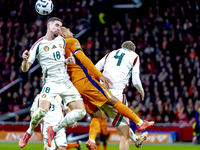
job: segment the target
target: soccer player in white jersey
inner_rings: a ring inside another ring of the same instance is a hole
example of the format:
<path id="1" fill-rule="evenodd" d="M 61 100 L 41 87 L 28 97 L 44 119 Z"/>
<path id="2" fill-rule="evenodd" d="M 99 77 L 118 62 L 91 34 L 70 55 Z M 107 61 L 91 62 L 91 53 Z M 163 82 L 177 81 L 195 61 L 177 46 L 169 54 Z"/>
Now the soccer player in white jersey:
<path id="1" fill-rule="evenodd" d="M 40 96 L 39 108 L 34 112 L 31 118 L 30 125 L 27 131 L 19 141 L 19 147 L 23 148 L 27 143 L 29 139 L 33 133 L 35 128 L 43 117 L 46 115 L 50 107 L 50 104 L 54 102 L 57 95 L 61 97 L 72 110 L 72 111 L 67 114 L 60 123 L 59 125 L 54 127 L 54 132 L 49 134 L 55 134 L 63 127 L 68 126 L 79 120 L 84 117 L 86 113 L 82 99 L 79 93 L 70 80 L 65 67 L 65 59 L 64 52 L 65 42 L 63 38 L 59 34 L 62 26 L 62 22 L 59 18 L 53 17 L 48 20 L 47 25 L 47 30 L 46 35 L 35 42 L 29 51 L 24 51 L 22 55 L 23 61 L 21 66 L 22 72 L 27 72 L 35 60 L 37 58 L 40 65 L 42 69 L 44 84 Z"/>
<path id="2" fill-rule="evenodd" d="M 130 41 L 127 41 L 122 44 L 122 48 L 118 49 L 119 50 L 114 50 L 103 57 L 95 66 L 101 71 L 103 70 L 103 75 L 109 78 L 113 84 L 109 86 L 109 91 L 126 105 L 127 105 L 127 103 L 126 98 L 124 94 L 122 94 L 125 87 L 128 83 L 129 79 L 132 74 L 132 82 L 136 89 L 140 92 L 142 100 L 144 100 L 144 92 L 139 76 L 139 72 L 140 74 L 139 68 L 140 62 L 139 57 L 135 52 L 136 47 L 134 43 Z M 129 128 L 129 119 L 119 114 L 116 109 L 113 108 L 106 104 L 104 104 L 101 108 L 106 111 L 106 112 L 109 116 L 111 119 L 113 126 L 115 126 L 120 136 L 120 147 L 119 145 L 120 150 L 124 149 L 127 150 L 129 149 L 129 136 L 135 143 L 136 147 L 141 147 L 143 141 L 147 138 L 148 134 L 148 132 L 144 132 L 139 138 L 134 134 L 131 128 Z"/>
<path id="3" fill-rule="evenodd" d="M 64 101 L 62 100 L 60 96 L 56 96 L 55 99 L 56 100 L 52 102 L 48 112 L 45 116 L 40 122 L 41 126 L 41 130 L 43 137 L 44 146 L 44 150 L 66 150 L 66 146 L 68 150 L 69 148 L 70 150 L 70 146 L 68 147 L 68 144 L 66 138 L 65 129 L 63 128 L 57 132 L 57 133 L 53 141 L 52 142 L 52 146 L 50 147 L 48 147 L 47 140 L 47 127 L 50 126 L 54 125 L 61 122 L 64 116 L 63 113 L 64 111 L 65 115 L 66 114 L 71 111 L 66 105 Z M 39 105 L 40 94 L 38 94 L 35 98 L 31 108 L 30 111 L 31 111 L 31 115 L 38 109 Z M 69 143 L 69 145 L 75 145 L 78 150 L 81 150 L 80 143 L 81 142 L 76 142 L 78 143 Z M 77 122 L 75 122 L 72 127 L 76 127 L 77 126 Z M 63 110 L 63 112 L 61 111 Z"/>

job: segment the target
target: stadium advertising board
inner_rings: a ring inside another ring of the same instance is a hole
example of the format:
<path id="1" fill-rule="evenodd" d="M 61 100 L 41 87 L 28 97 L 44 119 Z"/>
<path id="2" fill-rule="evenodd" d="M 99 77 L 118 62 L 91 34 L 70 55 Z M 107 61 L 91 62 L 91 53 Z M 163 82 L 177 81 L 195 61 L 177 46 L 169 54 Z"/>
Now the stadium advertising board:
<path id="1" fill-rule="evenodd" d="M 24 132 L 9 131 L 0 131 L 0 140 L 11 141 L 19 141 L 19 139 L 23 136 Z M 31 136 L 30 141 L 43 141 L 43 138 L 41 133 L 39 132 L 33 132 L 35 133 Z"/>

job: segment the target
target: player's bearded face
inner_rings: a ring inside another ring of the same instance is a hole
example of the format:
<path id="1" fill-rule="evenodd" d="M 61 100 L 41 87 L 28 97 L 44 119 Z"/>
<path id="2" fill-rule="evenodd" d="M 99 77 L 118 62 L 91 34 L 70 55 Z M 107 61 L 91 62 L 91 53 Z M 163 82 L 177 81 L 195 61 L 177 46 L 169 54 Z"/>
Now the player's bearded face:
<path id="1" fill-rule="evenodd" d="M 61 30 L 62 23 L 58 21 L 56 21 L 50 25 L 50 31 L 53 38 L 57 37 L 59 34 Z"/>

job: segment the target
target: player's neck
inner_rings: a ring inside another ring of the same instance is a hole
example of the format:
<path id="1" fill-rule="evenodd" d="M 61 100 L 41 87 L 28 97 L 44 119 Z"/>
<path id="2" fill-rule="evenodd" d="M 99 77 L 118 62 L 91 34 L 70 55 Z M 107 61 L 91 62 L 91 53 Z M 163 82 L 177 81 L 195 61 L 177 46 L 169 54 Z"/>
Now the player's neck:
<path id="1" fill-rule="evenodd" d="M 54 40 L 56 38 L 54 36 L 47 32 L 45 36 L 45 39 L 49 41 Z"/>

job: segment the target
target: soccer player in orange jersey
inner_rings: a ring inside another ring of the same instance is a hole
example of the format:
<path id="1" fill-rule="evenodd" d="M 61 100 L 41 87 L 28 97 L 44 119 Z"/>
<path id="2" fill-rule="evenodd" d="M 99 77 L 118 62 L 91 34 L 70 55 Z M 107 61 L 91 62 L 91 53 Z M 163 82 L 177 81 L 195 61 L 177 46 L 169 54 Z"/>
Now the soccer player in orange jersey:
<path id="1" fill-rule="evenodd" d="M 81 95 L 83 99 L 85 106 L 86 112 L 89 114 L 96 114 L 96 112 L 99 112 L 97 107 L 101 107 L 105 103 L 113 107 L 122 115 L 128 118 L 132 121 L 137 124 L 137 130 L 140 131 L 144 130 L 149 127 L 154 125 L 154 122 L 148 122 L 144 120 L 142 120 L 131 110 L 119 100 L 115 97 L 113 96 L 111 92 L 108 91 L 106 87 L 109 87 L 109 82 L 105 82 L 104 83 L 106 77 L 102 76 L 102 73 L 96 68 L 92 62 L 83 52 L 79 42 L 77 39 L 73 38 L 73 34 L 69 31 L 69 29 L 62 27 L 61 30 L 61 34 L 65 39 L 66 44 L 65 49 L 65 57 L 67 58 L 73 56 L 75 59 L 76 64 L 71 64 L 67 65 L 67 71 L 70 76 L 72 82 Z M 101 120 L 97 118 L 94 118 L 95 121 L 92 120 L 90 126 L 89 139 L 86 144 L 89 150 L 90 149 L 95 150 L 96 149 L 95 140 L 96 134 L 100 127 Z M 98 79 L 102 80 L 103 77 L 103 82 L 105 86 L 100 83 L 97 79 Z M 54 125 L 52 128 L 48 128 L 53 130 L 48 132 L 52 132 L 54 131 Z M 144 95 L 142 95 L 142 100 L 144 99 Z M 90 76 L 91 73 L 94 76 Z M 50 138 L 53 139 L 53 137 Z"/>

